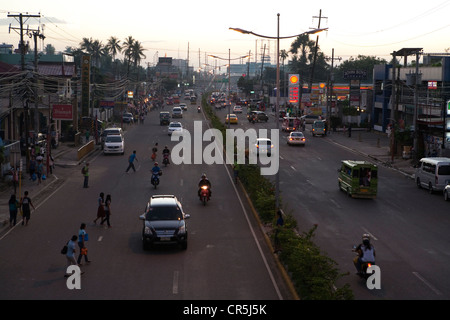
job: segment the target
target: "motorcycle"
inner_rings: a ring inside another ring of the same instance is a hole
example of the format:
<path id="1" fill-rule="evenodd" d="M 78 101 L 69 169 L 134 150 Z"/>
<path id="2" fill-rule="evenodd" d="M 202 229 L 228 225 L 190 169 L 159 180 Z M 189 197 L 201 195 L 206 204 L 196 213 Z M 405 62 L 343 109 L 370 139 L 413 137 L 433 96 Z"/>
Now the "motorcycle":
<path id="1" fill-rule="evenodd" d="M 360 268 L 360 270 L 358 270 L 357 275 L 366 280 L 370 277 L 371 273 L 367 273 L 367 269 L 373 265 L 375 265 L 375 264 L 374 260 L 373 262 L 359 262 L 361 263 Z M 356 268 L 357 264 L 357 261 L 359 257 L 359 256 L 356 249 L 358 248 L 356 247 L 358 246 L 354 245 L 352 251 L 356 253 L 357 255 L 358 256 L 354 258 L 353 262 Z"/>
<path id="2" fill-rule="evenodd" d="M 206 186 L 202 186 L 200 192 L 200 199 L 202 202 L 205 207 L 207 201 L 209 201 L 210 197 L 210 192 L 209 187 L 205 185 Z"/>
<path id="3" fill-rule="evenodd" d="M 151 183 L 151 184 L 154 185 L 155 190 L 159 184 L 160 180 L 159 181 L 159 177 L 162 173 L 162 171 L 160 171 L 156 174 L 152 172 Z"/>
<path id="4" fill-rule="evenodd" d="M 163 163 L 165 167 L 169 164 L 169 154 L 165 153 L 163 156 Z"/>
<path id="5" fill-rule="evenodd" d="M 201 109 L 199 105 L 197 109 L 198 111 L 199 114 L 201 111 Z"/>

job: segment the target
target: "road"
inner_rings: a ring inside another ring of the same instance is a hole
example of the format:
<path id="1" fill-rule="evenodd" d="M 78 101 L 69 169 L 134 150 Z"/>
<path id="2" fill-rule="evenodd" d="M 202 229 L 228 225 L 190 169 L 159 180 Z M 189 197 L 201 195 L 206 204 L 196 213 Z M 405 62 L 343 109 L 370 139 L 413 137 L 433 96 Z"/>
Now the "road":
<path id="1" fill-rule="evenodd" d="M 90 161 L 90 187 L 84 190 L 79 167 L 58 170 L 58 186 L 41 201 L 28 226 L 24 227 L 19 225 L 0 241 L 2 256 L 0 263 L 0 299 L 122 299 L 179 300 L 273 300 L 292 299 L 260 230 L 242 195 L 238 193 L 225 165 L 203 165 L 185 164 L 164 168 L 161 183 L 156 190 L 150 185 L 151 149 L 155 143 L 159 142 L 159 162 L 162 162 L 161 152 L 166 143 L 171 149 L 174 145 L 167 133 L 167 127 L 159 125 L 158 113 L 151 112 L 143 125 L 133 125 L 125 133 L 126 151 L 125 156 L 94 154 Z M 192 216 L 188 219 L 189 242 L 187 250 L 166 247 L 148 251 L 143 251 L 141 239 L 142 223 L 138 218 L 151 194 L 174 194 L 181 200 L 184 210 Z M 91 264 L 82 266 L 81 290 L 68 290 L 65 279 L 66 258 L 58 252 L 72 235 L 77 233 L 81 222 L 87 223 L 89 257 Z M 99 192 L 112 195 L 111 228 L 107 229 L 93 223 L 96 213 Z M 213 185 L 212 200 L 204 207 L 196 196 L 197 184 L 202 172 L 206 172 Z M 182 122 L 191 131 L 194 119 L 204 120 L 203 115 L 192 108 L 184 114 Z M 128 155 L 137 150 L 137 173 L 125 173 Z"/>
<path id="2" fill-rule="evenodd" d="M 333 141 L 333 137 L 312 137 L 308 124 L 305 133 L 307 140 L 306 146 L 288 146 L 285 141 L 286 133 L 280 133 L 280 192 L 284 210 L 297 218 L 300 232 L 308 232 L 316 223 L 318 227 L 314 240 L 325 254 L 338 263 L 338 268 L 344 273 L 348 273 L 339 284 L 349 283 L 357 299 L 365 300 L 378 299 L 406 299 L 437 300 L 450 298 L 450 281 L 447 276 L 446 271 L 450 262 L 450 252 L 448 245 L 450 238 L 448 231 L 450 220 L 448 213 L 448 205 L 439 194 L 429 195 L 426 191 L 418 189 L 412 179 L 407 178 L 398 171 L 380 166 L 379 171 L 379 187 L 377 199 L 352 199 L 338 189 L 337 172 L 341 160 L 348 159 L 374 161 Z M 355 275 L 355 271 L 352 261 L 354 255 L 351 251 L 352 246 L 359 243 L 364 232 L 372 235 L 377 254 L 377 262 L 381 272 L 381 289 L 368 289 L 365 282 Z M 267 123 L 249 124 L 245 117 L 245 109 L 238 125 L 234 127 L 263 129 L 276 128 L 273 118 Z M 227 110 L 220 110 L 221 117 L 225 117 Z"/>

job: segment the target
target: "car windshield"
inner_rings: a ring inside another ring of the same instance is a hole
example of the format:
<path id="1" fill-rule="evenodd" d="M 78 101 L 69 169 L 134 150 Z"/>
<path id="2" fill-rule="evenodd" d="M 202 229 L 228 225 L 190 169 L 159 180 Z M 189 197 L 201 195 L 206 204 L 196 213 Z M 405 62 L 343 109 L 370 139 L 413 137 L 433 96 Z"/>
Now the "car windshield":
<path id="1" fill-rule="evenodd" d="M 171 128 L 176 127 L 181 127 L 181 124 L 179 123 L 173 123 L 169 125 L 171 126 L 169 127 L 173 127 Z"/>
<path id="2" fill-rule="evenodd" d="M 294 132 L 290 134 L 292 135 L 290 136 L 295 137 L 303 137 L 303 134 L 299 132 Z"/>
<path id="3" fill-rule="evenodd" d="M 106 138 L 106 142 L 122 142 L 122 139 L 120 135 L 113 135 L 111 136 L 107 136 Z"/>
<path id="4" fill-rule="evenodd" d="M 182 214 L 180 209 L 176 206 L 158 206 L 154 207 L 151 207 L 149 211 L 147 212 L 145 217 L 147 221 L 168 220 L 181 220 L 182 218 Z"/>
<path id="5" fill-rule="evenodd" d="M 269 140 L 264 140 L 262 141 L 258 141 L 258 145 L 263 146 L 271 146 L 271 141 Z"/>

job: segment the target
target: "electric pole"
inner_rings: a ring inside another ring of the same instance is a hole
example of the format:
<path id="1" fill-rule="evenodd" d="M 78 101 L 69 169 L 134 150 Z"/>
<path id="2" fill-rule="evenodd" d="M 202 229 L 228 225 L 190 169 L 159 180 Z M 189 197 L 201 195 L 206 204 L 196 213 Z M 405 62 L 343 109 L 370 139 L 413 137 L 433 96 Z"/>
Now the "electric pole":
<path id="1" fill-rule="evenodd" d="M 312 86 L 314 74 L 315 65 L 317 56 L 318 47 L 319 35 L 317 35 L 316 38 L 315 48 L 314 51 L 313 62 L 311 72 L 309 85 L 310 93 L 312 93 Z M 321 21 L 322 18 L 328 19 L 327 18 L 329 17 L 322 17 L 322 11 L 321 9 L 317 18 L 317 16 L 313 16 L 313 19 L 316 18 L 320 19 L 319 20 L 317 29 L 320 29 Z"/>

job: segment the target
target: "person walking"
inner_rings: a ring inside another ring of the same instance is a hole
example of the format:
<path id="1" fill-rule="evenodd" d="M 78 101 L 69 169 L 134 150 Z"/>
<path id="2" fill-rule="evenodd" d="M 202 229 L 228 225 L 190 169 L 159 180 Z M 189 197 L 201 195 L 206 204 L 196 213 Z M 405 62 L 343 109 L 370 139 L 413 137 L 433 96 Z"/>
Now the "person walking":
<path id="1" fill-rule="evenodd" d="M 136 150 L 135 149 L 131 155 L 130 155 L 128 160 L 129 164 L 128 167 L 125 172 L 128 173 L 129 169 L 132 168 L 135 173 L 136 171 L 136 170 L 134 166 L 134 161 L 138 161 L 136 154 Z"/>
<path id="2" fill-rule="evenodd" d="M 36 170 L 38 182 L 38 186 L 42 181 L 42 176 L 44 167 L 43 166 L 42 160 L 39 159 L 38 162 Z"/>
<path id="3" fill-rule="evenodd" d="M 110 222 L 111 208 L 110 209 L 111 201 L 111 195 L 108 194 L 106 197 L 104 205 L 104 210 L 105 216 L 102 220 L 100 224 L 103 225 L 103 224 L 106 220 L 108 228 L 111 228 Z"/>
<path id="4" fill-rule="evenodd" d="M 20 207 L 20 205 L 16 198 L 16 194 L 12 194 L 9 200 L 9 204 L 10 220 L 10 227 L 12 227 L 16 225 L 17 215 L 18 210 Z"/>
<path id="5" fill-rule="evenodd" d="M 104 198 L 104 194 L 102 191 L 99 195 L 98 202 L 97 216 L 95 220 L 94 219 L 94 224 L 96 224 L 96 222 L 99 218 L 101 222 L 102 220 L 105 216 L 105 212 L 104 208 L 105 204 Z"/>
<path id="6" fill-rule="evenodd" d="M 29 220 L 30 220 L 31 213 L 31 209 L 32 207 L 35 211 L 36 209 L 31 200 L 28 196 L 28 191 L 25 191 L 24 193 L 24 197 L 21 199 L 20 204 L 20 205 L 22 209 L 22 216 L 23 216 L 21 225 L 28 225 Z"/>
<path id="7" fill-rule="evenodd" d="M 85 165 L 82 170 L 82 173 L 84 177 L 84 181 L 83 188 L 88 188 L 89 178 L 89 163 L 87 162 L 86 161 Z"/>
<path id="8" fill-rule="evenodd" d="M 80 267 L 81 266 L 81 262 L 83 255 L 85 259 L 86 264 L 92 262 L 88 259 L 87 252 L 87 248 L 85 242 L 88 241 L 88 236 L 85 230 L 86 226 L 86 224 L 82 222 L 78 235 L 78 245 L 80 249 L 80 252 L 78 256 L 77 263 Z"/>
<path id="9" fill-rule="evenodd" d="M 67 263 L 67 267 L 71 266 L 72 265 L 77 265 L 77 262 L 75 258 L 76 248 L 76 242 L 78 237 L 75 235 L 74 234 L 67 244 L 67 251 L 66 255 Z M 69 277 L 71 275 L 67 273 L 67 268 L 66 270 L 65 277 Z M 83 273 L 82 271 L 81 274 Z"/>

